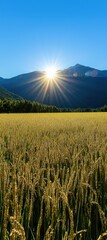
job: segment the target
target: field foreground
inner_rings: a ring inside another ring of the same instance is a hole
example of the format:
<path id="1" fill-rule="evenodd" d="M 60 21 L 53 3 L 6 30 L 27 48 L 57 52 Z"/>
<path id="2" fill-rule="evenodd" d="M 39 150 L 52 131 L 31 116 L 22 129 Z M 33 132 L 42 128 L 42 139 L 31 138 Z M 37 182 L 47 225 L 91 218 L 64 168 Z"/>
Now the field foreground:
<path id="1" fill-rule="evenodd" d="M 101 240 L 106 236 L 107 224 L 107 113 L 52 113 L 48 114 L 1 114 L 0 117 L 0 240 L 74 240 L 78 240 L 82 239 L 87 240 Z M 102 238 L 100 235 L 103 234 Z"/>

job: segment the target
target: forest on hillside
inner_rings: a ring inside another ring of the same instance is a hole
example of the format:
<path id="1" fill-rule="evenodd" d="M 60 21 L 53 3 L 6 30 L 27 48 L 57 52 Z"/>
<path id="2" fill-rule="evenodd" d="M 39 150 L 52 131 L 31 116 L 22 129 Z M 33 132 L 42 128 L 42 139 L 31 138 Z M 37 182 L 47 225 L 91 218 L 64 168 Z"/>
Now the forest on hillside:
<path id="1" fill-rule="evenodd" d="M 23 100 L 5 99 L 0 99 L 0 113 L 31 113 L 54 112 L 107 112 L 107 105 L 97 108 L 94 109 L 90 108 L 77 108 L 73 109 L 67 108 L 57 108 L 56 106 L 52 106 L 44 104 L 43 104 L 36 102 L 27 100 Z"/>

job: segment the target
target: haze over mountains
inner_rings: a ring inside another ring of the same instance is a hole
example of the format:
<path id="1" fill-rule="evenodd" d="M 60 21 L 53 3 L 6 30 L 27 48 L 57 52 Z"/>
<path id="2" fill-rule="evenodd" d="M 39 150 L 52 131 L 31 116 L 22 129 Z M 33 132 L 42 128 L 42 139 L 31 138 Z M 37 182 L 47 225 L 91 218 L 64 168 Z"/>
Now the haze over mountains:
<path id="1" fill-rule="evenodd" d="M 89 67 L 78 64 L 76 65 L 60 71 L 58 71 L 57 76 L 56 84 L 46 81 L 44 72 L 37 71 L 25 74 L 20 75 L 9 79 L 0 78 L 0 86 L 3 87 L 9 91 L 26 99 L 36 101 L 50 105 L 54 105 L 58 107 L 75 108 L 80 107 L 91 108 L 100 107 L 107 104 L 107 70 L 103 70 L 103 71 Z"/>

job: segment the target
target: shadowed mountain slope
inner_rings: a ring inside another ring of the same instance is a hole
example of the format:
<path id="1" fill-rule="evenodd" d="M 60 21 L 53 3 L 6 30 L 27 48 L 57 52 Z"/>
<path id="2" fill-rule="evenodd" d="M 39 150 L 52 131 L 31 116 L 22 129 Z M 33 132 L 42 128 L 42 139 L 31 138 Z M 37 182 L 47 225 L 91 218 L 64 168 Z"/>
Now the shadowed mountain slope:
<path id="1" fill-rule="evenodd" d="M 3 98 L 10 99 L 22 100 L 23 98 L 9 91 L 2 87 L 0 87 L 0 99 L 5 99 Z"/>

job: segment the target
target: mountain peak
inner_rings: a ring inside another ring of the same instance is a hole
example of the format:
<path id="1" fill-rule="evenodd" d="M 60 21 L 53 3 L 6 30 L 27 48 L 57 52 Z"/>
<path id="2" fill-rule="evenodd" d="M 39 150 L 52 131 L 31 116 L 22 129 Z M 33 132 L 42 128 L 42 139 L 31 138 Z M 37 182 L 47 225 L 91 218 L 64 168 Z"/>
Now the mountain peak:
<path id="1" fill-rule="evenodd" d="M 64 70 L 64 73 L 70 75 L 68 76 L 81 77 L 86 77 L 84 76 L 89 77 L 106 77 L 107 75 L 107 71 L 101 71 L 97 69 L 87 66 L 82 65 L 77 63 L 76 65 L 72 66 L 67 69 Z"/>
<path id="2" fill-rule="evenodd" d="M 79 67 L 84 66 L 78 63 L 73 66 L 75 67 Z"/>

